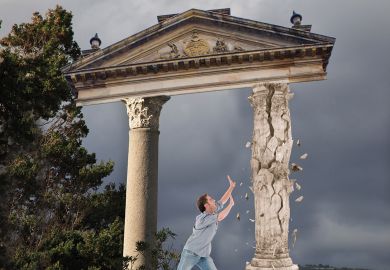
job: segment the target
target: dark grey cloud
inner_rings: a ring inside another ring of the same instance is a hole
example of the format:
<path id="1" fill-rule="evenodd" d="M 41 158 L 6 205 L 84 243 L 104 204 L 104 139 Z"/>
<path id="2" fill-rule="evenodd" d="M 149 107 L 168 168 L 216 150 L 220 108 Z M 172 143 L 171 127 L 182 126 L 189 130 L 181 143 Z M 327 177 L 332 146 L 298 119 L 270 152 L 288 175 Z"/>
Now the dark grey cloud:
<path id="1" fill-rule="evenodd" d="M 89 39 L 96 31 L 107 46 L 156 23 L 156 15 L 182 12 L 190 8 L 208 9 L 230 7 L 232 15 L 288 27 L 292 9 L 303 14 L 303 23 L 313 24 L 313 32 L 336 37 L 336 42 L 328 68 L 328 80 L 290 85 L 295 96 L 290 103 L 293 137 L 301 139 L 301 147 L 294 146 L 291 161 L 300 163 L 304 169 L 301 173 L 290 175 L 302 184 L 302 190 L 293 192 L 290 199 L 292 218 L 290 229 L 298 228 L 298 239 L 295 247 L 290 250 L 295 263 L 318 263 L 346 266 L 366 267 L 377 270 L 387 270 L 390 263 L 388 255 L 390 248 L 390 178 L 390 78 L 389 73 L 390 19 L 387 14 L 390 7 L 389 1 L 358 1 L 352 0 L 334 1 L 290 0 L 281 2 L 252 0 L 244 1 L 179 1 L 175 0 L 149 1 L 58 1 L 66 8 L 73 11 L 75 36 L 82 48 L 89 48 Z M 213 246 L 212 254 L 219 270 L 241 269 L 253 256 L 254 224 L 248 220 L 254 217 L 252 195 L 248 201 L 240 197 L 247 193 L 250 181 L 249 166 L 250 150 L 245 148 L 245 144 L 252 136 L 252 112 L 247 99 L 250 89 L 235 90 L 173 97 L 163 107 L 160 121 L 159 178 L 159 202 L 158 227 L 169 227 L 178 234 L 175 246 L 180 250 L 190 233 L 197 211 L 194 200 L 206 191 L 216 198 L 220 197 L 227 186 L 226 173 L 245 183 L 234 192 L 237 202 L 230 216 L 220 224 Z M 123 183 L 126 179 L 128 123 L 125 107 L 120 102 L 83 108 L 90 133 L 84 144 L 88 149 L 97 153 L 98 159 L 113 159 L 116 163 L 114 173 L 106 180 Z M 40 2 L 0 0 L 0 17 L 3 21 L 2 36 L 6 33 L 12 24 L 28 20 L 34 10 L 44 12 L 47 8 L 54 7 L 57 1 L 44 0 Z M 300 161 L 298 157 L 307 151 L 308 160 Z M 302 203 L 293 202 L 299 195 L 305 195 Z M 234 219 L 237 212 L 241 214 L 241 221 Z"/>

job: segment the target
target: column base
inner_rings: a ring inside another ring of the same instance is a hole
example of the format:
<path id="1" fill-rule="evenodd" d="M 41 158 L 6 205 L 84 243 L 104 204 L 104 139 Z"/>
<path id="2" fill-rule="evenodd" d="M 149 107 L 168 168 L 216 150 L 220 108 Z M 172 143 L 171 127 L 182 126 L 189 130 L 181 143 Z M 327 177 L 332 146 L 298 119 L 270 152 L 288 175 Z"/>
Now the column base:
<path id="1" fill-rule="evenodd" d="M 251 263 L 246 265 L 245 270 L 299 270 L 299 269 L 298 265 L 293 264 L 291 258 L 287 257 L 288 258 L 277 258 L 273 259 L 269 258 L 256 258 L 256 257 L 251 260 Z"/>

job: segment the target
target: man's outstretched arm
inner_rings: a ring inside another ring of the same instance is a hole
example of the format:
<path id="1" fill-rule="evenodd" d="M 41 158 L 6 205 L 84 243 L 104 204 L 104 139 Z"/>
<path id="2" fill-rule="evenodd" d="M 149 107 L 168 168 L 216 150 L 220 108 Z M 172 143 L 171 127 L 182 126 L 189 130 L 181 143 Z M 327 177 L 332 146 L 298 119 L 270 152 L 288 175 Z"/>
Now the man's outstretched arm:
<path id="1" fill-rule="evenodd" d="M 223 210 L 218 214 L 218 222 L 221 221 L 227 217 L 231 209 L 234 205 L 234 201 L 232 196 L 230 194 L 229 199 L 230 197 L 229 205 Z"/>
<path id="2" fill-rule="evenodd" d="M 227 179 L 229 180 L 229 187 L 226 191 L 224 195 L 221 197 L 219 201 L 223 202 L 221 203 L 224 204 L 225 204 L 229 198 L 232 192 L 236 185 L 236 182 L 231 179 L 229 175 L 227 175 Z"/>

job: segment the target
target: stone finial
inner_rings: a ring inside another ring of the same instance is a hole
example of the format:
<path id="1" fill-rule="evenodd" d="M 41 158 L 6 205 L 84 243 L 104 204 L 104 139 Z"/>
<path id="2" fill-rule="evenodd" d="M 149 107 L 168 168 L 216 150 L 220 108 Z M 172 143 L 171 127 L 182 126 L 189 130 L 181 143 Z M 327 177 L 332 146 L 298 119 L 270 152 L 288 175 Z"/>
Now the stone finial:
<path id="1" fill-rule="evenodd" d="M 96 32 L 95 36 L 90 39 L 91 49 L 99 49 L 101 44 L 101 42 L 100 38 L 99 38 L 97 33 Z"/>
<path id="2" fill-rule="evenodd" d="M 294 11 L 293 10 L 293 15 L 291 16 L 290 21 L 293 25 L 292 28 L 308 32 L 312 31 L 311 30 L 311 25 L 303 25 L 301 24 L 302 20 L 302 15 L 299 14 Z"/>
<path id="3" fill-rule="evenodd" d="M 292 24 L 296 26 L 301 25 L 302 17 L 302 16 L 294 11 L 293 10 L 293 15 L 291 16 L 290 21 Z"/>
<path id="4" fill-rule="evenodd" d="M 129 117 L 129 123 L 130 129 L 143 128 L 149 128 L 155 130 L 159 130 L 159 118 L 162 107 L 162 105 L 171 98 L 167 96 L 157 96 L 159 97 L 135 98 L 128 98 L 121 100 L 126 103 L 127 113 Z"/>

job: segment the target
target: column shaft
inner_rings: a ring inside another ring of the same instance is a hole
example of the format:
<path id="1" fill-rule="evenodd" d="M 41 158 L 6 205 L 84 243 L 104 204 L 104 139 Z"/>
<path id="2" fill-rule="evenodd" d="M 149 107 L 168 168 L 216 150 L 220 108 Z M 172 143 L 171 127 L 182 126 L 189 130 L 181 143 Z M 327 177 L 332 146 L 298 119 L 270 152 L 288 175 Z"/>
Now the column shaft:
<path id="1" fill-rule="evenodd" d="M 158 207 L 157 203 L 158 193 L 158 163 L 159 117 L 162 106 L 169 98 L 162 95 L 162 97 L 140 98 L 133 98 L 125 99 L 129 120 L 130 129 L 129 134 L 128 168 L 127 175 L 125 220 L 123 256 L 136 256 L 136 241 L 144 241 L 151 245 L 154 243 L 154 235 L 157 230 L 157 211 Z M 151 254 L 147 252 L 145 257 L 139 255 L 134 267 L 145 265 L 148 270 Z"/>
<path id="2" fill-rule="evenodd" d="M 134 254 L 136 241 L 145 241 L 151 243 L 153 240 L 153 236 L 157 229 L 157 210 L 158 182 L 157 178 L 158 166 L 158 146 L 159 132 L 150 130 L 149 128 L 142 128 L 129 131 L 129 143 L 128 166 L 127 179 L 126 204 L 124 242 L 124 256 Z"/>
<path id="3" fill-rule="evenodd" d="M 288 177 L 289 172 L 288 168 L 292 145 L 291 132 L 291 124 L 288 101 L 293 96 L 289 92 L 287 84 L 273 84 L 267 83 L 258 85 L 253 89 L 253 93 L 249 98 L 254 114 L 254 121 L 251 165 L 255 207 L 256 221 L 255 226 L 256 248 L 255 256 L 246 268 L 248 270 L 294 270 L 298 268 L 292 261 L 289 255 L 288 244 L 289 220 L 290 216 L 289 195 L 294 188 Z"/>

